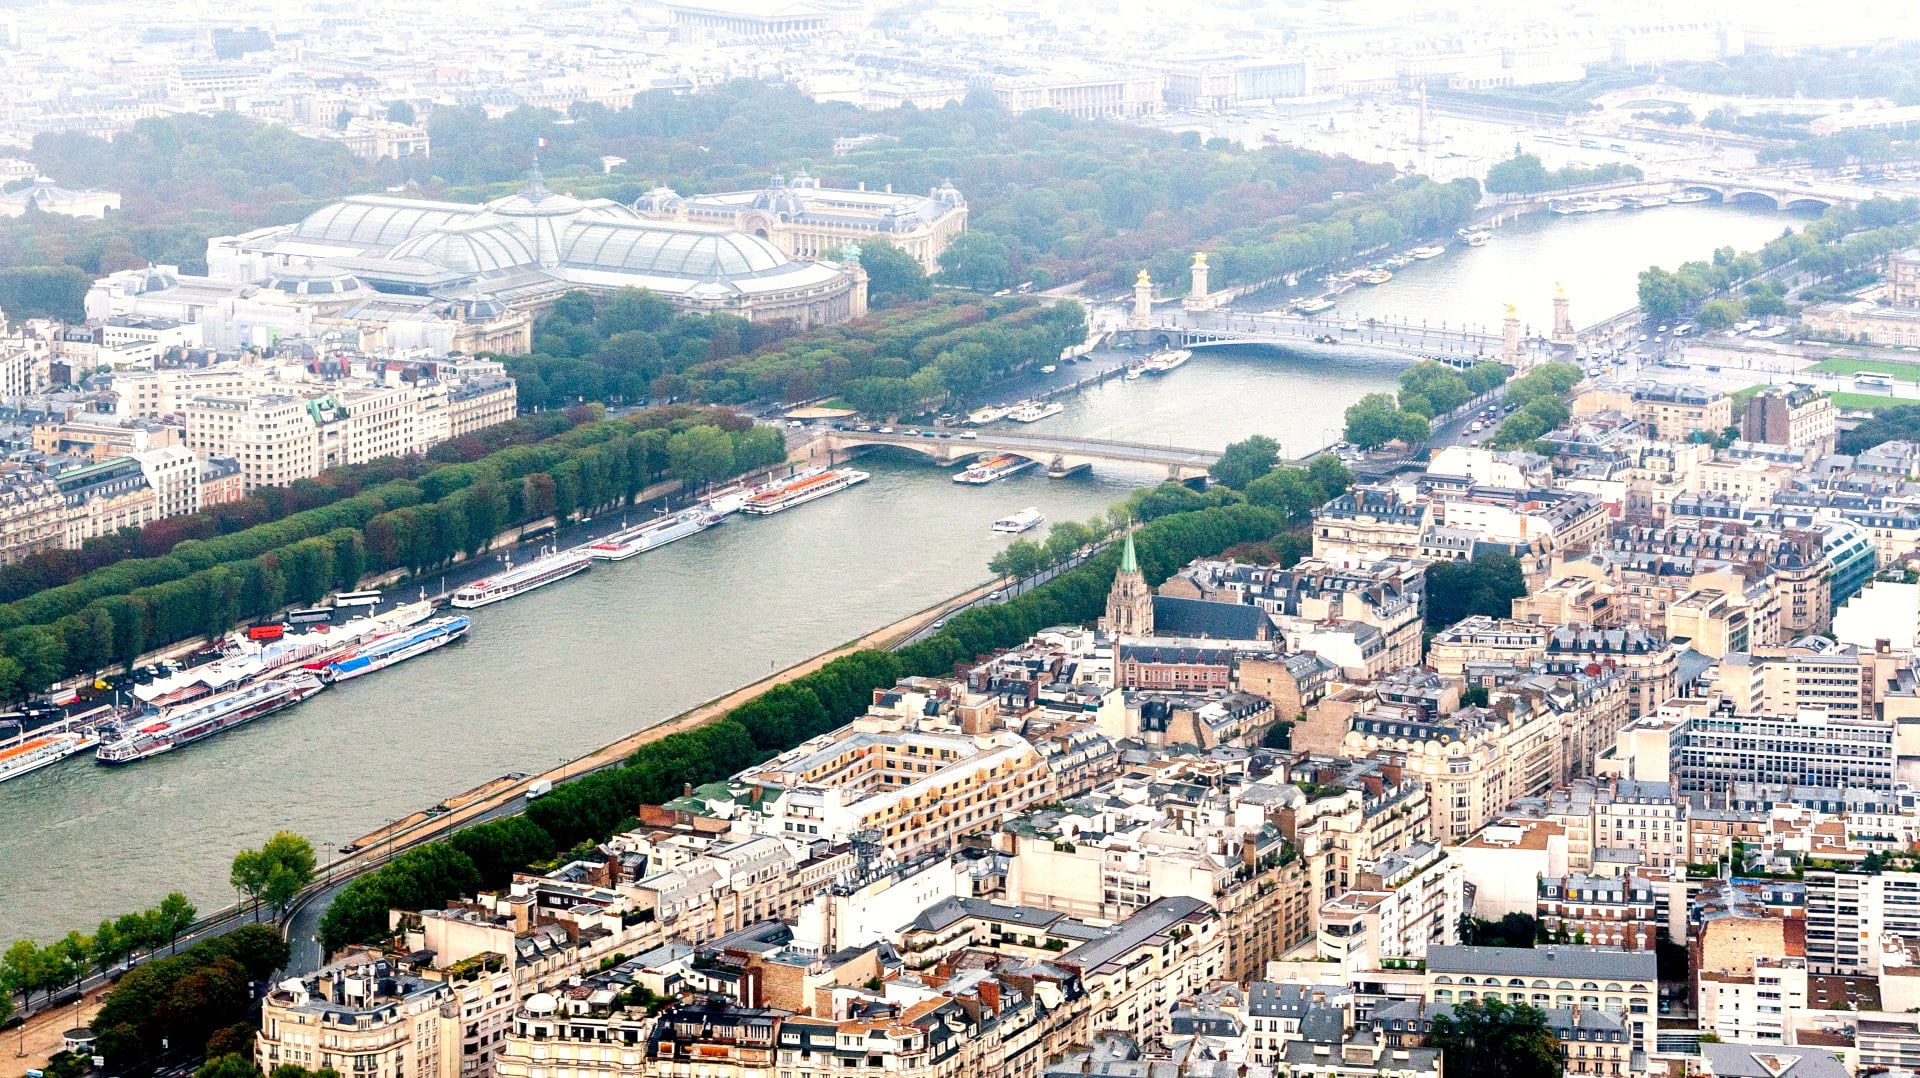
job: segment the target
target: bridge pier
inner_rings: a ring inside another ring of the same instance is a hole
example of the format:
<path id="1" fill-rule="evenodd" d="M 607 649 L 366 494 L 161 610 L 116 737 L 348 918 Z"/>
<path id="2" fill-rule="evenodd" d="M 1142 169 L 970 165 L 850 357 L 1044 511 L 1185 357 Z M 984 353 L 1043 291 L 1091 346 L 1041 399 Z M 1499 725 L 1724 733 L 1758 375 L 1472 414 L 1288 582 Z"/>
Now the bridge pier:
<path id="1" fill-rule="evenodd" d="M 1093 464 L 1089 461 L 1082 461 L 1071 464 L 1065 463 L 1061 457 L 1055 456 L 1047 465 L 1046 474 L 1049 479 L 1062 479 L 1090 472 Z"/>

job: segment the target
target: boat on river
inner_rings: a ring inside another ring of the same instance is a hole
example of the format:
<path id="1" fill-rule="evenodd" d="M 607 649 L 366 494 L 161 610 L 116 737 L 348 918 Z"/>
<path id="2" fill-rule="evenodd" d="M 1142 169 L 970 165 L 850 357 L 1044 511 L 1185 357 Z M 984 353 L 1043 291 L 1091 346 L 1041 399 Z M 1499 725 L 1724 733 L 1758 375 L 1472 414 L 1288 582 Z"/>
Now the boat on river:
<path id="1" fill-rule="evenodd" d="M 588 569 L 594 559 L 580 548 L 551 553 L 519 566 L 509 568 L 456 590 L 449 600 L 450 605 L 464 609 L 476 608 L 506 600 L 566 578 Z"/>
<path id="2" fill-rule="evenodd" d="M 1190 349 L 1170 349 L 1153 353 L 1141 368 L 1144 373 L 1155 375 L 1167 373 L 1185 364 L 1193 356 Z"/>
<path id="3" fill-rule="evenodd" d="M 90 730 L 68 730 L 54 733 L 30 735 L 0 749 L 0 782 L 20 777 L 96 746 L 100 738 Z"/>
<path id="4" fill-rule="evenodd" d="M 1708 192 L 1692 190 L 1675 193 L 1668 197 L 1668 203 L 1673 204 L 1687 204 L 1707 201 L 1712 197 Z"/>
<path id="5" fill-rule="evenodd" d="M 1470 247 L 1480 247 L 1486 245 L 1492 238 L 1492 232 L 1487 230 L 1475 230 L 1467 233 L 1463 238 L 1465 244 Z"/>
<path id="6" fill-rule="evenodd" d="M 1013 409 L 1006 406 L 986 406 L 969 413 L 967 420 L 968 424 L 985 425 L 1007 418 Z"/>
<path id="7" fill-rule="evenodd" d="M 621 531 L 589 545 L 586 549 L 589 556 L 597 560 L 620 561 L 697 533 L 722 522 L 725 516 L 705 507 L 696 507 L 671 516 L 659 518 Z"/>
<path id="8" fill-rule="evenodd" d="M 1323 295 L 1295 303 L 1295 309 L 1300 313 L 1306 315 L 1313 315 L 1333 308 L 1336 304 L 1335 300 L 1328 296 Z"/>
<path id="9" fill-rule="evenodd" d="M 800 472 L 790 478 L 765 486 L 748 499 L 743 508 L 744 512 L 755 515 L 770 515 L 838 492 L 871 478 L 869 473 L 847 468 Z"/>
<path id="10" fill-rule="evenodd" d="M 1032 423 L 1064 412 L 1064 405 L 1051 401 L 1026 401 L 1015 407 L 1008 418 L 1021 423 Z"/>
<path id="11" fill-rule="evenodd" d="M 1379 268 L 1367 273 L 1360 278 L 1361 283 L 1372 286 L 1387 283 L 1393 278 L 1392 272 L 1384 268 Z"/>
<path id="12" fill-rule="evenodd" d="M 389 667 L 454 642 L 464 637 L 471 625 L 470 618 L 462 614 L 432 620 L 406 630 L 386 635 L 342 658 L 335 660 L 320 668 L 317 675 L 329 684 L 351 679 Z"/>
<path id="13" fill-rule="evenodd" d="M 979 461 L 953 476 L 953 482 L 972 485 L 985 485 L 1015 474 L 1036 464 L 1033 459 L 1009 454 L 1000 454 Z"/>
<path id="14" fill-rule="evenodd" d="M 1020 534 L 1038 527 L 1045 519 L 1036 507 L 1027 507 L 1019 512 L 994 522 L 991 529 L 997 533 L 1008 534 Z"/>
<path id="15" fill-rule="evenodd" d="M 1424 245 L 1412 249 L 1410 253 L 1416 260 L 1429 260 L 1444 254 L 1446 249 L 1444 245 Z"/>
<path id="16" fill-rule="evenodd" d="M 95 761 L 105 765 L 123 765 L 162 754 L 299 704 L 322 690 L 326 685 L 315 675 L 304 671 L 257 682 L 193 703 L 173 708 L 144 720 L 135 719 L 103 738 L 96 750 Z"/>

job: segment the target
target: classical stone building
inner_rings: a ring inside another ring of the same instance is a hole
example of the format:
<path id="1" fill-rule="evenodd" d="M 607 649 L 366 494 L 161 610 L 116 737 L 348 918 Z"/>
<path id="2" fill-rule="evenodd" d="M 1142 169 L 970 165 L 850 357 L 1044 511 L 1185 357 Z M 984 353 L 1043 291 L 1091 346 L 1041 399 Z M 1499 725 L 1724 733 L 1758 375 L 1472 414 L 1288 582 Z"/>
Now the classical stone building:
<path id="1" fill-rule="evenodd" d="M 681 221 L 717 225 L 768 240 L 794 258 L 838 258 L 846 244 L 862 245 L 882 240 L 917 259 L 928 274 L 938 271 L 938 257 L 954 237 L 965 231 L 969 209 L 963 195 L 948 182 L 924 196 L 883 190 L 822 188 L 817 180 L 803 172 L 789 179 L 775 174 L 766 189 L 681 196 L 666 186 L 653 189 L 634 204 L 634 211 L 648 220 Z"/>
<path id="2" fill-rule="evenodd" d="M 334 288 L 366 289 L 333 316 L 352 318 L 355 309 L 392 295 L 489 305 L 467 321 L 489 321 L 497 310 L 539 311 L 568 290 L 646 289 L 686 312 L 727 312 L 753 320 L 787 320 L 809 327 L 860 317 L 866 310 L 866 275 L 857 263 L 793 259 L 768 236 L 738 230 L 729 224 L 644 218 L 628 207 L 606 199 L 576 199 L 550 190 L 536 168 L 520 192 L 482 205 L 375 195 L 354 195 L 318 210 L 297 224 L 264 228 L 208 241 L 209 278 L 222 285 L 274 284 L 298 270 L 333 275 Z"/>

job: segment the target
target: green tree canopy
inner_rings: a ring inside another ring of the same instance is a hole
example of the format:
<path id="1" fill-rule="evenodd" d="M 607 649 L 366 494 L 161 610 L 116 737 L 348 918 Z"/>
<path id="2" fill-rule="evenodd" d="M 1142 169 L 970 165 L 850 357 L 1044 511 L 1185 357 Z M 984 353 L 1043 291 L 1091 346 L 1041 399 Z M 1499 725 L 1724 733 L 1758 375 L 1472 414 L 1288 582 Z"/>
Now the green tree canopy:
<path id="1" fill-rule="evenodd" d="M 241 850 L 233 859 L 230 876 L 232 886 L 260 906 L 271 908 L 276 914 L 313 880 L 316 864 L 315 854 L 310 843 L 300 836 L 284 831 L 276 834 L 257 850 Z"/>
<path id="2" fill-rule="evenodd" d="M 1277 463 L 1281 446 L 1274 439 L 1261 435 L 1254 435 L 1241 441 L 1229 444 L 1208 472 L 1215 482 L 1235 489 L 1243 489 L 1273 469 Z"/>
<path id="3" fill-rule="evenodd" d="M 1494 618 L 1512 617 L 1512 600 L 1526 594 L 1525 580 L 1518 561 L 1505 553 L 1487 552 L 1466 560 L 1436 562 L 1428 567 L 1426 592 L 1428 628 L 1435 630 L 1446 628 L 1469 616 L 1482 615 Z"/>
<path id="4" fill-rule="evenodd" d="M 1448 1072 L 1497 1078 L 1561 1078 L 1563 1067 L 1560 1042 L 1547 1025 L 1544 1011 L 1491 997 L 1484 1000 L 1470 1000 L 1452 1005 L 1451 1014 L 1435 1014 L 1428 1044 L 1444 1052 L 1444 1064 Z"/>

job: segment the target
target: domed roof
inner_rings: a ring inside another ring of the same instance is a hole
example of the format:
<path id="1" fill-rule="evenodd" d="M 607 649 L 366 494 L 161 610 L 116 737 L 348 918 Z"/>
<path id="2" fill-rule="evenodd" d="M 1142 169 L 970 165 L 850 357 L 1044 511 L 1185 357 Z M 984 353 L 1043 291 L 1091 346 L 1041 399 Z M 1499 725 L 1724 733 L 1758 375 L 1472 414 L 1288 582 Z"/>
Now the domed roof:
<path id="1" fill-rule="evenodd" d="M 964 205 L 965 199 L 958 190 L 954 187 L 950 180 L 943 180 L 941 187 L 935 190 L 932 196 L 936 201 L 951 206 Z"/>
<path id="2" fill-rule="evenodd" d="M 676 213 L 685 201 L 670 187 L 662 185 L 648 191 L 635 202 L 634 209 L 639 212 L 648 213 Z"/>
<path id="3" fill-rule="evenodd" d="M 528 183 L 516 194 L 489 203 L 487 207 L 495 213 L 505 216 L 524 217 L 567 216 L 579 213 L 585 206 L 581 201 L 552 192 L 547 186 L 536 162 L 529 174 Z"/>
<path id="4" fill-rule="evenodd" d="M 145 294 L 173 288 L 180 284 L 177 275 L 159 267 L 150 266 L 143 271 L 135 271 L 141 274 L 136 291 L 137 294 Z"/>
<path id="5" fill-rule="evenodd" d="M 446 225 L 473 216 L 476 207 L 376 196 L 352 196 L 317 211 L 305 218 L 294 230 L 294 236 L 303 240 L 383 248 L 397 244 L 421 231 Z"/>
<path id="6" fill-rule="evenodd" d="M 777 174 L 772 177 L 769 187 L 757 194 L 752 203 L 753 208 L 768 212 L 783 220 L 789 220 L 800 216 L 807 211 L 803 198 L 794 188 L 789 186 L 783 176 Z M 811 179 L 802 174 L 800 178 L 811 184 Z"/>
<path id="7" fill-rule="evenodd" d="M 544 992 L 537 992 L 528 997 L 525 1004 L 527 1012 L 532 1015 L 548 1015 L 557 1012 L 558 1002 L 556 995 Z"/>
<path id="8" fill-rule="evenodd" d="M 557 194 L 540 185 L 530 185 L 518 193 L 489 203 L 489 210 L 502 216 L 525 217 L 568 216 L 579 213 L 584 207 L 584 203 L 568 196 Z"/>
<path id="9" fill-rule="evenodd" d="M 416 236 L 394 248 L 388 255 L 388 259 L 421 259 L 451 271 L 477 274 L 533 265 L 537 260 L 531 247 L 518 231 L 502 222 L 493 221 L 467 226 L 438 229 Z"/>
<path id="10" fill-rule="evenodd" d="M 580 223 L 569 229 L 560 260 L 565 264 L 580 268 L 684 278 L 719 278 L 748 275 L 776 270 L 791 263 L 787 256 L 765 238 L 727 231 L 664 226 L 653 223 L 608 223 Z"/>
<path id="11" fill-rule="evenodd" d="M 306 264 L 284 267 L 276 271 L 266 284 L 268 290 L 290 295 L 340 297 L 367 290 L 364 285 L 350 273 L 317 265 L 309 260 Z"/>

